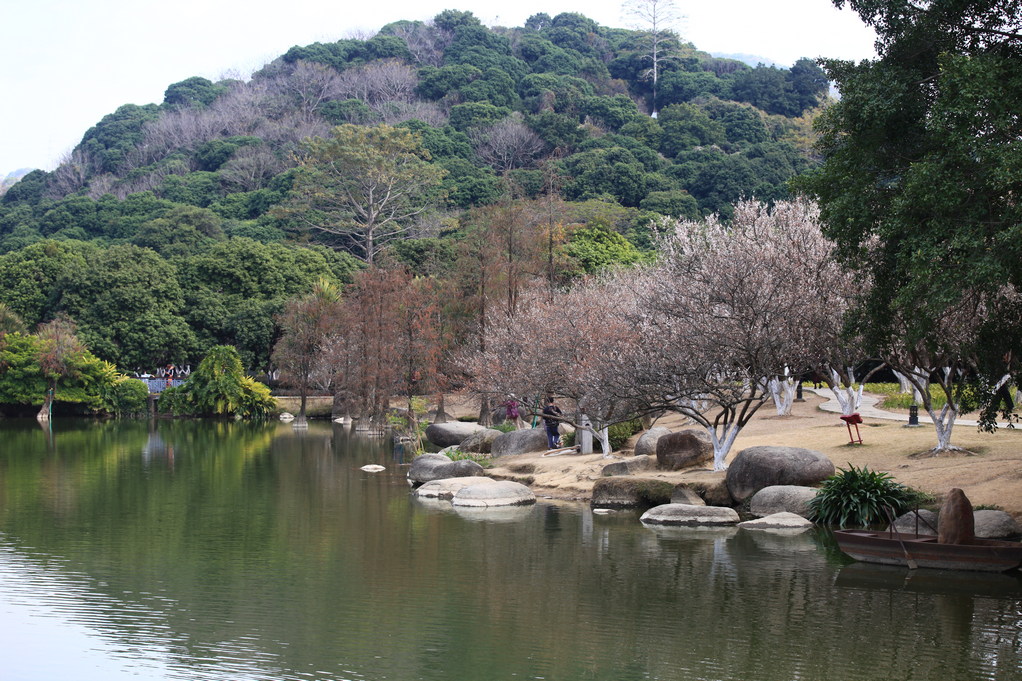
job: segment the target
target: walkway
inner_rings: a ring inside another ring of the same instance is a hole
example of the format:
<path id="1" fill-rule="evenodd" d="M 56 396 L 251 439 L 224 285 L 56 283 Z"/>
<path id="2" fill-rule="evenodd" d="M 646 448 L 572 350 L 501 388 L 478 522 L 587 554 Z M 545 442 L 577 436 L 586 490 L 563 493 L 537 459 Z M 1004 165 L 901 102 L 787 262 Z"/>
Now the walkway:
<path id="1" fill-rule="evenodd" d="M 873 418 L 908 422 L 908 415 L 886 411 L 875 407 L 880 398 L 867 394 L 863 394 L 860 407 L 857 411 L 864 418 Z M 819 406 L 821 410 L 841 414 L 841 407 L 834 395 L 833 391 L 828 388 L 812 388 L 804 386 L 803 391 L 812 392 L 827 400 Z M 954 421 L 956 426 L 962 425 L 976 427 L 979 421 L 958 418 Z M 933 420 L 920 409 L 919 420 L 920 424 L 933 424 Z M 1004 427 L 1000 422 L 997 427 Z"/>

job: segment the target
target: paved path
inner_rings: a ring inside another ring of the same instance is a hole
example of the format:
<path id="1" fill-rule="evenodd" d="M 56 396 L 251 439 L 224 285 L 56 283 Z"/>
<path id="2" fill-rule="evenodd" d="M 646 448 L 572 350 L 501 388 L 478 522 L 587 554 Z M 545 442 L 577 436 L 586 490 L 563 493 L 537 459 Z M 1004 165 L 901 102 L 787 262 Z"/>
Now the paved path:
<path id="1" fill-rule="evenodd" d="M 873 418 L 908 422 L 908 415 L 886 411 L 875 407 L 880 398 L 867 394 L 863 394 L 858 413 L 864 418 Z M 822 410 L 841 414 L 841 407 L 830 388 L 812 388 L 804 386 L 802 390 L 814 393 L 827 400 L 819 406 Z M 978 425 L 978 421 L 958 418 L 954 421 L 956 426 L 962 425 L 974 427 Z M 920 409 L 919 422 L 932 425 L 934 421 Z M 1000 428 L 1002 424 L 998 424 Z"/>

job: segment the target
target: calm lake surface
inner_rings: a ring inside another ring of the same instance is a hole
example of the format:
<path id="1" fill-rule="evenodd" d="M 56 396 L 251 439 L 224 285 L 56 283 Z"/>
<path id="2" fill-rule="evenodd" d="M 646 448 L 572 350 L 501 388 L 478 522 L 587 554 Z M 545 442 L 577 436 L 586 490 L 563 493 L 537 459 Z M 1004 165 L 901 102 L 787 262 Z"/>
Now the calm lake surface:
<path id="1" fill-rule="evenodd" d="M 0 677 L 3 681 L 232 680 L 633 680 L 708 681 L 877 680 L 1022 680 L 1022 583 L 1017 575 L 966 575 L 849 564 L 836 553 L 826 533 L 790 536 L 751 531 L 655 531 L 641 527 L 636 514 L 592 515 L 585 505 L 545 501 L 524 509 L 458 512 L 445 503 L 426 505 L 411 499 L 399 458 L 386 441 L 359 438 L 332 424 L 315 424 L 301 433 L 284 424 L 89 422 L 60 419 L 47 431 L 33 421 L 0 421 Z M 381 475 L 358 470 L 368 462 L 387 466 Z"/>

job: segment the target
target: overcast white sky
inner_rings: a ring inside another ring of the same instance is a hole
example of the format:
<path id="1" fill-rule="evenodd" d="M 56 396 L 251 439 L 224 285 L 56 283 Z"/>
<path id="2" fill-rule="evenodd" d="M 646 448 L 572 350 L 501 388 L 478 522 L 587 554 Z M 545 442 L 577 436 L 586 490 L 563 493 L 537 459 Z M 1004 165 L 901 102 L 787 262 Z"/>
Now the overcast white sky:
<path id="1" fill-rule="evenodd" d="M 627 27 L 619 0 L 519 0 L 507 5 L 479 0 L 392 0 L 378 3 L 343 0 L 178 0 L 5 0 L 0 7 L 0 48 L 4 52 L 0 73 L 0 177 L 23 167 L 54 168 L 61 156 L 75 146 L 89 127 L 122 104 L 160 103 L 168 85 L 196 75 L 215 80 L 226 74 L 242 78 L 295 45 L 334 41 L 359 30 L 374 30 L 396 19 L 427 20 L 447 8 L 470 10 L 486 25 L 520 26 L 534 13 L 580 12 L 606 26 Z M 829 0 L 676 0 L 686 19 L 678 28 L 682 36 L 704 51 L 758 55 L 788 66 L 800 57 L 872 58 L 874 35 L 851 10 L 838 11 Z"/>

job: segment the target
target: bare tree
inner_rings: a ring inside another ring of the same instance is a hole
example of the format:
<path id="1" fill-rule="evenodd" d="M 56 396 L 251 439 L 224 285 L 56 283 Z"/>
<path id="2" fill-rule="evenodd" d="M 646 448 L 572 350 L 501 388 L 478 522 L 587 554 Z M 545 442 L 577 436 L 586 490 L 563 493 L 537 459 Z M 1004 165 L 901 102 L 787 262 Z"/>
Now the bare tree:
<path id="1" fill-rule="evenodd" d="M 485 128 L 474 129 L 469 133 L 480 158 L 502 173 L 518 168 L 530 166 L 545 147 L 543 140 L 524 123 L 522 115 L 515 111 L 511 116 Z"/>
<path id="2" fill-rule="evenodd" d="M 265 181 L 285 169 L 285 164 L 277 155 L 263 146 L 246 146 L 236 151 L 228 161 L 220 168 L 219 173 L 222 182 L 229 188 L 244 192 L 256 190 L 265 185 Z"/>
<path id="3" fill-rule="evenodd" d="M 282 376 L 284 381 L 298 387 L 300 392 L 300 409 L 296 422 L 299 426 L 306 422 L 306 401 L 315 362 L 323 344 L 340 321 L 341 300 L 339 287 L 326 280 L 320 280 L 314 286 L 312 292 L 305 296 L 289 301 L 279 319 L 282 334 L 273 351 L 273 362 L 282 369 Z"/>
<path id="4" fill-rule="evenodd" d="M 395 36 L 403 40 L 417 63 L 424 65 L 439 67 L 444 65 L 444 52 L 453 40 L 453 32 L 418 22 L 413 24 L 396 26 L 392 31 Z"/>
<path id="5" fill-rule="evenodd" d="M 396 60 L 379 60 L 347 69 L 338 76 L 336 98 L 343 99 L 358 99 L 370 105 L 375 105 L 385 102 L 410 102 L 415 98 L 415 88 L 418 83 L 418 76 L 413 68 Z"/>
<path id="6" fill-rule="evenodd" d="M 38 421 L 48 421 L 58 383 L 61 379 L 74 376 L 78 373 L 76 363 L 87 350 L 77 336 L 77 328 L 72 319 L 61 313 L 51 321 L 40 325 L 37 334 L 41 344 L 39 354 L 39 364 L 48 386 L 47 392 L 40 410 L 37 415 Z"/>
<path id="7" fill-rule="evenodd" d="M 650 67 L 643 73 L 644 77 L 652 81 L 652 96 L 651 105 L 653 118 L 657 116 L 657 106 L 656 97 L 658 80 L 664 63 L 674 57 L 671 48 L 677 44 L 677 36 L 674 27 L 684 17 L 676 8 L 673 0 L 628 0 L 624 6 L 624 14 L 636 23 L 643 34 L 644 59 L 650 63 Z"/>
<path id="8" fill-rule="evenodd" d="M 477 391 L 501 399 L 511 394 L 539 405 L 545 395 L 558 395 L 574 402 L 575 414 L 563 416 L 564 421 L 596 437 L 605 456 L 611 456 L 608 426 L 635 418 L 644 406 L 638 396 L 615 393 L 615 378 L 620 374 L 622 363 L 633 355 L 630 349 L 637 339 L 626 319 L 637 301 L 626 279 L 612 278 L 582 281 L 555 301 L 548 300 L 541 285 L 531 288 L 517 316 L 494 321 L 487 328 L 487 337 L 483 348 L 465 355 L 466 372 L 473 377 L 473 386 Z M 615 314 L 607 315 L 607 309 L 614 310 Z"/>

